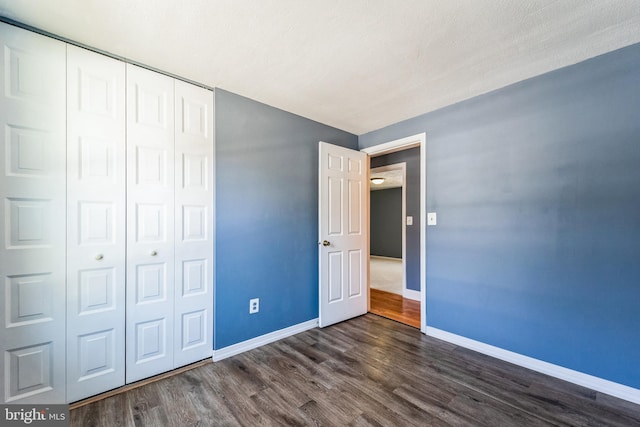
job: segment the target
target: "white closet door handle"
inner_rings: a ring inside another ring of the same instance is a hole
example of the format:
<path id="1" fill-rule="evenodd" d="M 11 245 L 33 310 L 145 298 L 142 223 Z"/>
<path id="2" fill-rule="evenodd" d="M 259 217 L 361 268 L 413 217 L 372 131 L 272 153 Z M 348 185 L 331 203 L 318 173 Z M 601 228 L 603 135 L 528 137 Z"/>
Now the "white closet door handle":
<path id="1" fill-rule="evenodd" d="M 152 256 L 156 256 L 158 254 L 157 251 L 154 250 L 150 252 L 151 257 Z"/>
<path id="2" fill-rule="evenodd" d="M 104 258 L 103 254 L 97 254 L 95 257 L 96 260 L 100 261 Z"/>

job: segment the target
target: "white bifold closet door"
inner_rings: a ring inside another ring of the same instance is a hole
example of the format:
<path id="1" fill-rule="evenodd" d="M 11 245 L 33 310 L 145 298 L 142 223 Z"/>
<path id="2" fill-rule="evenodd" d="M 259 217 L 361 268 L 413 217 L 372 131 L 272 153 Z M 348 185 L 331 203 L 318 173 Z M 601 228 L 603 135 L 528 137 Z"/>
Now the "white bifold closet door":
<path id="1" fill-rule="evenodd" d="M 173 369 L 174 363 L 173 355 L 175 267 L 174 246 L 174 151 L 174 79 L 136 66 L 127 64 L 127 281 L 126 304 L 126 382 L 131 382 Z"/>
<path id="2" fill-rule="evenodd" d="M 176 114 L 175 147 L 176 186 L 175 199 L 176 236 L 175 243 L 175 299 L 174 368 L 212 356 L 213 266 L 213 95 L 211 91 L 175 80 L 175 110 Z"/>
<path id="3" fill-rule="evenodd" d="M 78 400 L 212 356 L 213 259 L 213 92 L 0 22 L 0 143 L 0 284 L 0 403 L 60 403 Z"/>
<path id="4" fill-rule="evenodd" d="M 124 385 L 125 375 L 125 63 L 70 45 L 67 52 L 67 224 L 67 401 L 74 401 Z"/>
<path id="5" fill-rule="evenodd" d="M 66 209 L 65 198 L 65 156 L 66 44 L 5 24 L 0 24 L 0 139 L 0 199 L 2 212 L 0 230 L 0 280 L 2 287 L 0 294 L 0 403 L 65 403 L 65 305 L 66 301 L 65 270 Z"/>
<path id="6" fill-rule="evenodd" d="M 131 65 L 127 66 L 127 321 L 126 379 L 128 383 L 212 356 L 212 317 L 213 295 L 212 287 L 213 229 L 213 92 Z"/>

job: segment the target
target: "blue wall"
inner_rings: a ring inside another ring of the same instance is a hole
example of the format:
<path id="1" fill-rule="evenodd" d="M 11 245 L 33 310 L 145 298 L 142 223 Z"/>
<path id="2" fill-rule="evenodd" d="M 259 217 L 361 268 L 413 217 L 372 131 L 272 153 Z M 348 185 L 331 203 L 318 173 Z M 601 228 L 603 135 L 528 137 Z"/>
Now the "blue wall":
<path id="1" fill-rule="evenodd" d="M 377 190 L 370 191 L 370 235 L 370 254 L 374 256 L 378 256 L 398 258 L 402 259 L 402 187 Z"/>
<path id="2" fill-rule="evenodd" d="M 370 163 L 371 168 L 405 162 L 406 166 L 406 216 L 413 216 L 413 225 L 406 227 L 406 272 L 407 288 L 411 290 L 420 291 L 420 148 L 417 147 L 371 158 Z"/>
<path id="3" fill-rule="evenodd" d="M 640 47 L 635 45 L 364 135 L 358 140 L 361 148 L 422 132 L 427 132 L 427 208 L 438 213 L 438 226 L 427 228 L 427 325 L 502 348 L 640 389 Z"/>
<path id="4" fill-rule="evenodd" d="M 214 347 L 218 349 L 318 317 L 318 141 L 322 141 L 357 149 L 356 136 L 216 88 L 215 95 L 216 180 L 216 248 Z M 248 314 L 249 298 L 260 297 L 260 313 Z"/>

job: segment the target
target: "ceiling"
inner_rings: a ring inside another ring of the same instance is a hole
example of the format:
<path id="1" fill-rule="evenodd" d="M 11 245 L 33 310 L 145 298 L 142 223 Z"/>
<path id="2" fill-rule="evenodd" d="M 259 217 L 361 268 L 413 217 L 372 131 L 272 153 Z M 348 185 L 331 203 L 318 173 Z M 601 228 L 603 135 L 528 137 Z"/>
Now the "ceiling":
<path id="1" fill-rule="evenodd" d="M 402 168 L 388 170 L 388 167 L 383 167 L 384 171 L 378 171 L 372 168 L 370 176 L 372 178 L 382 178 L 385 180 L 380 184 L 370 183 L 370 190 L 373 191 L 392 188 L 403 187 L 403 178 L 404 172 Z"/>
<path id="2" fill-rule="evenodd" d="M 640 1 L 636 0 L 322 0 L 108 0 L 0 0 L 0 15 L 97 49 L 212 87 L 218 87 L 356 134 L 362 134 L 411 117 L 640 41 Z"/>

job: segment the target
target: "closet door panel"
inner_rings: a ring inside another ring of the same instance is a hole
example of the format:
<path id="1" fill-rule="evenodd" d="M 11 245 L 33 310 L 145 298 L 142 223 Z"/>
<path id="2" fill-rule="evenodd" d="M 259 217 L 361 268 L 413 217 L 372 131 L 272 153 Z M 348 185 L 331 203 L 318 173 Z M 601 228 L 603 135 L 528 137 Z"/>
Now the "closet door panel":
<path id="1" fill-rule="evenodd" d="M 73 46 L 68 46 L 67 79 L 67 197 L 68 203 L 67 306 L 67 401 L 74 401 L 124 385 L 125 375 L 125 63 Z"/>
<path id="2" fill-rule="evenodd" d="M 175 318 L 174 367 L 182 366 L 211 356 L 212 352 L 213 255 L 213 95 L 211 91 L 180 81 L 175 81 L 175 92 L 176 130 L 175 134 L 176 154 L 175 162 L 176 178 L 175 208 L 176 226 L 176 248 L 175 271 L 176 275 L 175 302 Z"/>
<path id="3" fill-rule="evenodd" d="M 21 403 L 63 403 L 65 399 L 65 264 L 65 100 L 66 44 L 0 22 L 0 208 L 2 212 L 0 230 L 0 280 L 2 287 L 0 294 L 0 402 Z"/>
<path id="4" fill-rule="evenodd" d="M 128 64 L 127 71 L 127 255 L 126 383 L 131 382 L 173 369 L 174 293 L 174 131 L 174 84 L 171 78 Z"/>

